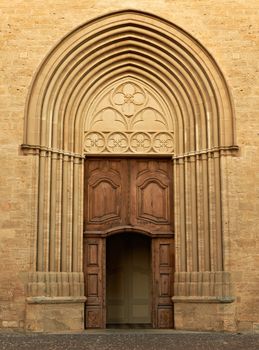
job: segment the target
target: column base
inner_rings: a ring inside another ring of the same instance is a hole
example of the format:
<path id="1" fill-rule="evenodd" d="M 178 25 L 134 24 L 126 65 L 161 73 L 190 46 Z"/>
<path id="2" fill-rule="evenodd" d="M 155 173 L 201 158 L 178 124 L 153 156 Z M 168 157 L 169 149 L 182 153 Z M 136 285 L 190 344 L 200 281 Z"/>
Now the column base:
<path id="1" fill-rule="evenodd" d="M 26 331 L 33 332 L 48 332 L 55 333 L 72 331 L 75 332 L 79 332 L 84 330 L 84 308 L 86 297 L 30 297 L 27 298 L 26 313 L 26 320 L 25 325 Z"/>
<path id="2" fill-rule="evenodd" d="M 235 303 L 233 303 L 233 298 L 225 299 L 220 300 L 220 299 L 213 298 L 205 300 L 205 297 L 201 300 L 191 298 L 184 301 L 184 299 L 177 301 L 177 297 L 174 301 L 175 329 L 180 330 L 205 331 L 220 331 L 235 332 L 237 329 L 235 313 Z"/>

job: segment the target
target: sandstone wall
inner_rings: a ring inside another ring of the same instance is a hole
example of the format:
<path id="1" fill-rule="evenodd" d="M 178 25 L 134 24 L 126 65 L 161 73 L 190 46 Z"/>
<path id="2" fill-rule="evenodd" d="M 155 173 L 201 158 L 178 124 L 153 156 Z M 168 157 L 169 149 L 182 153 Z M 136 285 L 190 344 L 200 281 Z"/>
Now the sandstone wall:
<path id="1" fill-rule="evenodd" d="M 259 206 L 259 78 L 259 23 L 258 18 L 259 4 L 257 0 L 224 0 L 220 1 L 200 0 L 100 0 L 72 1 L 2 0 L 0 5 L 1 23 L 0 46 L 1 50 L 0 107 L 0 135 L 1 159 L 0 206 L 1 210 L 0 223 L 0 260 L 1 264 L 0 283 L 0 327 L 11 328 L 22 328 L 25 316 L 25 290 L 26 272 L 32 268 L 35 260 L 32 253 L 34 249 L 36 178 L 36 159 L 21 154 L 20 146 L 23 142 L 24 109 L 32 78 L 42 60 L 53 46 L 66 34 L 77 26 L 92 18 L 114 10 L 132 8 L 151 12 L 167 19 L 183 28 L 202 43 L 209 51 L 218 63 L 226 78 L 233 98 L 236 115 L 236 144 L 241 147 L 239 154 L 228 161 L 228 202 L 224 203 L 227 214 L 225 218 L 225 269 L 232 272 L 236 299 L 235 317 L 237 329 L 244 331 L 259 331 Z"/>

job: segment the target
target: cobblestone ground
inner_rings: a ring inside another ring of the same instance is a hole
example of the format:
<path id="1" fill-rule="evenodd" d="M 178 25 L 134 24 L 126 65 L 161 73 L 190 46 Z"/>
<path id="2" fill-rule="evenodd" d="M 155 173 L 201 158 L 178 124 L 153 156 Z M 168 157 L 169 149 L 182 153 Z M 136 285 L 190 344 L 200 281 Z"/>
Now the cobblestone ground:
<path id="1" fill-rule="evenodd" d="M 161 333 L 133 332 L 118 332 L 100 333 L 67 334 L 63 334 L 59 335 L 55 334 L 32 334 L 28 335 L 13 333 L 4 333 L 0 334 L 0 350 L 32 350 L 36 349 L 45 350 L 145 350 L 189 350 L 213 350 L 217 349 L 224 350 L 244 350 L 259 350 L 259 335 L 212 333 L 176 332 Z"/>

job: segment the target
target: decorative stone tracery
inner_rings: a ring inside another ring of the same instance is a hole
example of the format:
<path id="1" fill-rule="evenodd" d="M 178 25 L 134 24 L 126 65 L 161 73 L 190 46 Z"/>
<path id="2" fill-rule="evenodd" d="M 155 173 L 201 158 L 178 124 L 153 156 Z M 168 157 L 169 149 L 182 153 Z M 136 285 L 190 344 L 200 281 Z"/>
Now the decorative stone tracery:
<path id="1" fill-rule="evenodd" d="M 158 93 L 139 81 L 137 82 L 133 79 L 129 77 L 121 79 L 107 88 L 95 97 L 87 113 L 90 118 L 89 122 L 85 126 L 85 137 L 84 150 L 86 154 L 161 154 L 173 154 L 174 149 L 173 128 L 173 121 L 169 111 L 169 108 Z"/>
<path id="2" fill-rule="evenodd" d="M 84 150 L 86 154 L 147 154 L 162 155 L 173 154 L 174 146 L 173 137 L 173 133 L 165 132 L 143 132 L 145 131 L 137 132 L 104 132 L 90 131 L 85 134 L 85 139 Z"/>
<path id="3" fill-rule="evenodd" d="M 51 51 L 37 72 L 30 91 L 25 117 L 25 127 L 23 153 L 37 157 L 38 184 L 35 223 L 35 259 L 29 285 L 29 297 L 35 297 L 39 290 L 42 297 L 50 297 L 53 289 L 53 297 L 65 297 L 62 278 L 67 278 L 67 297 L 83 297 L 82 279 L 83 185 L 83 158 L 93 154 L 140 154 L 171 155 L 174 166 L 176 261 L 175 297 L 183 297 L 185 301 L 196 293 L 190 284 L 198 278 L 197 288 L 205 287 L 209 278 L 210 287 L 196 296 L 210 296 L 216 300 L 227 294 L 217 285 L 229 280 L 229 274 L 224 271 L 224 259 L 223 238 L 226 229 L 223 224 L 222 204 L 226 199 L 226 180 L 224 172 L 228 157 L 236 150 L 234 132 L 234 115 L 228 88 L 224 78 L 215 61 L 202 45 L 182 29 L 156 16 L 138 11 L 129 10 L 112 13 L 95 19 L 76 29 L 68 35 Z M 216 278 L 215 272 L 220 272 L 220 279 Z M 51 289 L 52 277 L 56 286 Z M 78 286 L 73 290 L 74 281 Z"/>

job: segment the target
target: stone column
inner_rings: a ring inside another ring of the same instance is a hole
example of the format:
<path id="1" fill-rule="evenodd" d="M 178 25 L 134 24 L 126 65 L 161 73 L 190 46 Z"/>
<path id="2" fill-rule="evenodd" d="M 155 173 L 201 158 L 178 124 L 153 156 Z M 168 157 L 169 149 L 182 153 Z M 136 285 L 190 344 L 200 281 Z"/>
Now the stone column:
<path id="1" fill-rule="evenodd" d="M 197 329 L 197 324 L 204 330 L 223 330 L 224 311 L 234 300 L 231 289 L 231 278 L 230 273 L 224 270 L 223 251 L 223 225 L 221 177 L 222 176 L 221 157 L 226 155 L 226 149 L 214 149 L 201 152 L 195 152 L 174 158 L 175 176 L 175 213 L 176 227 L 175 231 L 176 241 L 176 269 L 173 301 L 175 306 L 175 323 L 177 329 Z M 229 321 L 227 329 L 234 330 L 234 320 Z M 206 305 L 206 317 L 204 317 L 204 305 Z M 195 315 L 195 319 L 189 315 Z"/>
<path id="2" fill-rule="evenodd" d="M 67 154 L 61 151 L 50 149 L 29 149 L 38 159 L 38 169 L 39 177 L 38 181 L 37 230 L 35 234 L 36 246 L 36 259 L 35 270 L 30 272 L 28 278 L 26 317 L 26 329 L 32 331 L 53 331 L 82 330 L 84 326 L 84 303 L 86 299 L 84 295 L 84 278 L 82 270 L 82 248 L 83 230 L 82 226 L 83 176 L 83 156 L 72 154 Z M 28 148 L 23 147 L 28 152 Z"/>

